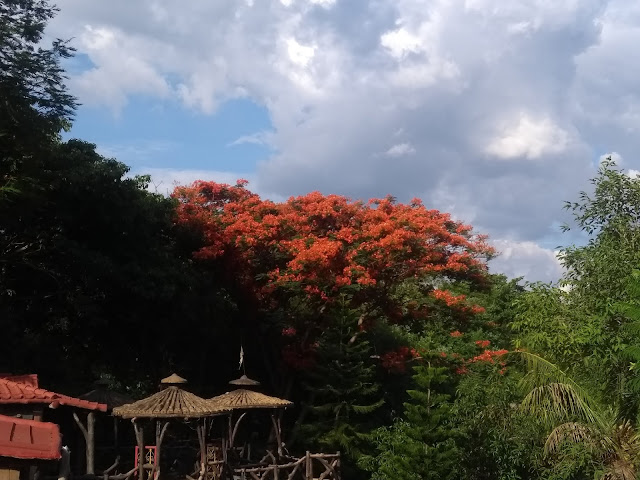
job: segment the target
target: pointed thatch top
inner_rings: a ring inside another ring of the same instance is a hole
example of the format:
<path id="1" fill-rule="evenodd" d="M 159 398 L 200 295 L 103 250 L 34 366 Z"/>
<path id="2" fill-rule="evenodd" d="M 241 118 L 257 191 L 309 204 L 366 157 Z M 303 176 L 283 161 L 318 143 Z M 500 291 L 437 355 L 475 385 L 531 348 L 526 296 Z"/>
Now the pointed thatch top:
<path id="1" fill-rule="evenodd" d="M 101 379 L 95 382 L 94 384 L 96 388 L 78 397 L 81 399 L 104 404 L 106 404 L 109 410 L 122 405 L 133 402 L 133 399 L 126 395 L 115 391 L 108 388 L 109 382 Z"/>
<path id="2" fill-rule="evenodd" d="M 251 379 L 245 374 L 240 377 L 240 378 L 233 380 L 232 380 L 228 383 L 232 385 L 249 386 L 256 386 L 260 385 L 260 382 L 255 380 Z"/>
<path id="3" fill-rule="evenodd" d="M 162 385 L 170 385 L 157 393 L 146 398 L 113 409 L 113 415 L 125 418 L 199 418 L 223 413 L 225 409 L 217 407 L 206 400 L 176 386 L 180 383 L 185 384 L 186 380 L 174 374 L 162 380 Z"/>
<path id="4" fill-rule="evenodd" d="M 271 396 L 245 389 L 238 389 L 209 399 L 209 402 L 213 407 L 224 410 L 235 410 L 259 408 L 285 408 L 294 404 L 290 401 Z"/>
<path id="5" fill-rule="evenodd" d="M 168 377 L 162 379 L 161 382 L 162 385 L 177 385 L 184 384 L 188 383 L 187 380 L 182 377 L 181 377 L 175 373 L 174 373 Z"/>

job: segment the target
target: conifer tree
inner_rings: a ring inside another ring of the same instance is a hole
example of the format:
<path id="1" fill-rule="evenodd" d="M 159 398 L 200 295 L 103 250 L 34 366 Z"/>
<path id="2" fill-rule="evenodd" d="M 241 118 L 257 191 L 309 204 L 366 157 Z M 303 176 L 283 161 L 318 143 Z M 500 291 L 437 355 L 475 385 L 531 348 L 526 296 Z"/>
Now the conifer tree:
<path id="1" fill-rule="evenodd" d="M 312 402 L 308 423 L 302 427 L 302 431 L 310 444 L 328 451 L 339 450 L 348 458 L 345 467 L 349 471 L 349 459 L 356 460 L 361 454 L 367 435 L 376 424 L 374 413 L 384 402 L 379 394 L 379 386 L 375 380 L 375 367 L 371 358 L 371 348 L 368 342 L 358 330 L 358 313 L 347 306 L 347 302 L 343 299 L 336 308 L 336 318 L 321 336 L 317 347 L 316 364 L 308 373 L 307 387 L 311 394 Z"/>
<path id="2" fill-rule="evenodd" d="M 407 391 L 411 401 L 406 403 L 403 418 L 396 421 L 393 426 L 380 428 L 374 433 L 373 438 L 377 455 L 364 457 L 359 461 L 360 466 L 372 473 L 372 480 L 436 480 L 456 479 L 461 477 L 459 455 L 455 440 L 456 431 L 451 425 L 449 395 L 438 392 L 446 378 L 443 368 L 435 368 L 429 365 L 415 367 L 414 381 L 416 389 Z"/>

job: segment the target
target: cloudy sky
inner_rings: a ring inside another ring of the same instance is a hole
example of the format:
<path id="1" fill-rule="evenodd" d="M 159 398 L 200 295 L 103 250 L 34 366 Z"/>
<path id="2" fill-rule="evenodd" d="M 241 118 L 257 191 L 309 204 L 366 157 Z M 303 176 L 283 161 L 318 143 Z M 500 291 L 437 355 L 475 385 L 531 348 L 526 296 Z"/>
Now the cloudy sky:
<path id="1" fill-rule="evenodd" d="M 614 152 L 625 168 L 640 168 L 633 155 L 640 147 L 640 57 L 635 53 L 640 42 L 640 3 L 626 0 L 216 0 L 112 0 L 108 1 L 56 0 L 61 12 L 48 29 L 51 35 L 73 39 L 78 55 L 66 65 L 71 76 L 69 86 L 82 103 L 71 135 L 98 143 L 101 152 L 129 164 L 135 173 L 152 173 L 157 191 L 171 191 L 175 182 L 186 183 L 198 178 L 229 182 L 247 177 L 253 190 L 275 200 L 315 190 L 363 199 L 391 194 L 404 201 L 419 196 L 429 206 L 447 211 L 489 235 L 503 255 L 492 263 L 493 270 L 534 280 L 555 280 L 562 273 L 553 250 L 581 238 L 559 233 L 558 226 L 567 220 L 562 204 L 587 187 L 601 156 Z"/>

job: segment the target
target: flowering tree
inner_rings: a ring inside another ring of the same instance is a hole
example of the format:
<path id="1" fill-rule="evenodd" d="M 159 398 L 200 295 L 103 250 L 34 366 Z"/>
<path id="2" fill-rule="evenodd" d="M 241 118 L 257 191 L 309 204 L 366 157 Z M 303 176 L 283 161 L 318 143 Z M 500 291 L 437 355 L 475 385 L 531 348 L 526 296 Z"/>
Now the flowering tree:
<path id="1" fill-rule="evenodd" d="M 178 221 L 200 230 L 206 239 L 206 245 L 194 254 L 199 258 L 223 258 L 242 273 L 258 295 L 268 294 L 278 287 L 293 283 L 300 284 L 307 294 L 326 301 L 336 297 L 344 286 L 357 286 L 368 293 L 383 291 L 403 279 L 435 277 L 481 281 L 486 273 L 485 259 L 493 253 L 484 236 L 473 234 L 470 226 L 452 220 L 448 214 L 425 208 L 417 198 L 407 205 L 397 203 L 390 197 L 362 202 L 335 195 L 325 195 L 315 192 L 279 203 L 264 200 L 246 189 L 246 181 L 240 179 L 235 186 L 211 182 L 197 181 L 189 187 L 177 187 L 172 196 L 179 200 Z M 433 289 L 432 297 L 450 306 L 464 305 L 464 297 L 453 295 L 446 291 Z M 254 282 L 257 274 L 263 274 L 261 282 Z"/>
<path id="2" fill-rule="evenodd" d="M 263 199 L 246 189 L 247 181 L 239 180 L 236 185 L 202 181 L 174 189 L 173 197 L 177 200 L 177 221 L 202 235 L 204 243 L 193 255 L 199 259 L 215 259 L 224 265 L 223 271 L 231 273 L 230 278 L 254 299 L 257 305 L 271 309 L 282 306 L 292 297 L 302 298 L 317 311 L 347 294 L 353 307 L 365 307 L 358 327 L 364 332 L 381 320 L 390 323 L 406 323 L 425 320 L 433 313 L 443 309 L 463 317 L 482 312 L 482 307 L 471 304 L 466 296 L 451 291 L 445 286 L 458 281 L 481 286 L 487 279 L 486 261 L 493 253 L 484 236 L 475 234 L 470 226 L 453 220 L 448 214 L 428 209 L 416 198 L 408 204 L 398 203 L 391 197 L 363 202 L 336 195 L 325 195 L 315 192 L 278 203 Z M 278 326 L 286 342 L 285 357 L 296 360 L 299 365 L 308 366 L 308 355 L 315 341 L 313 331 L 323 328 L 316 317 L 311 321 L 303 315 L 297 315 Z"/>

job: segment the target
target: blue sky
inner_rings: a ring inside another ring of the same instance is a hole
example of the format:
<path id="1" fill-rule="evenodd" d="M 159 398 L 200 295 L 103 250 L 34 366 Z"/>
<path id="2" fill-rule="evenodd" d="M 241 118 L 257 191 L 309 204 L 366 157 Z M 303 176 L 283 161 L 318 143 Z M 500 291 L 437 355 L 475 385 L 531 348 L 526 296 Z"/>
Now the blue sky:
<path id="1" fill-rule="evenodd" d="M 80 106 L 72 130 L 66 135 L 96 143 L 104 153 L 115 156 L 137 172 L 148 167 L 167 168 L 227 170 L 239 173 L 250 173 L 255 171 L 257 162 L 268 159 L 271 150 L 268 146 L 246 140 L 258 132 L 269 131 L 271 126 L 267 110 L 248 99 L 236 99 L 227 101 L 213 114 L 205 114 L 186 109 L 177 102 L 161 101 L 137 96 L 130 99 L 126 106 L 116 114 L 106 109 L 88 106 Z"/>
<path id="2" fill-rule="evenodd" d="M 103 106 L 80 105 L 71 131 L 65 134 L 65 138 L 80 138 L 95 143 L 105 152 L 112 154 L 136 171 L 149 167 L 158 168 L 172 168 L 228 170 L 244 173 L 255 172 L 257 162 L 268 158 L 270 151 L 269 146 L 247 140 L 258 132 L 265 132 L 272 129 L 268 110 L 248 98 L 225 101 L 215 113 L 207 114 L 189 109 L 176 100 L 147 97 L 143 95 L 133 95 L 120 111 L 115 112 Z M 85 53 L 79 53 L 70 59 L 66 60 L 64 66 L 69 75 L 78 76 L 97 67 Z"/>
<path id="3" fill-rule="evenodd" d="M 79 54 L 67 64 L 70 88 L 82 104 L 70 135 L 97 143 L 100 152 L 129 164 L 133 173 L 151 173 L 156 190 L 166 194 L 177 183 L 187 183 L 199 178 L 228 182 L 247 177 L 253 190 L 275 200 L 315 190 L 363 199 L 391 194 L 403 201 L 419 196 L 429 206 L 443 210 L 487 233 L 503 255 L 491 264 L 492 270 L 533 280 L 555 281 L 562 274 L 555 247 L 585 240 L 576 233 L 561 235 L 558 226 L 570 219 L 561 207 L 589 185 L 601 157 L 612 153 L 624 169 L 640 170 L 635 154 L 640 148 L 640 62 L 636 53 L 640 38 L 640 3 L 621 0 L 574 0 L 556 3 L 545 0 L 229 0 L 191 0 L 188 8 L 176 0 L 103 1 L 57 0 L 61 12 L 50 24 L 50 35 L 72 39 Z"/>

